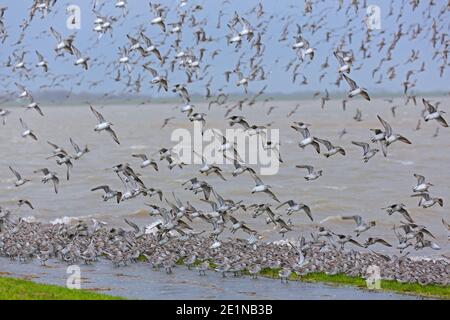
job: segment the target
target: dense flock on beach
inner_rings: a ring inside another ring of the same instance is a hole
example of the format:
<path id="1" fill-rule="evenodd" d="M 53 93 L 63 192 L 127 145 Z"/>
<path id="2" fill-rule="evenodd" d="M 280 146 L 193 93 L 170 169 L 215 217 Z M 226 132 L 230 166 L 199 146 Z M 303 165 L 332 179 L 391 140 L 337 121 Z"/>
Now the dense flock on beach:
<path id="1" fill-rule="evenodd" d="M 108 163 L 110 173 L 122 187 L 86 185 L 86 189 L 98 194 L 100 203 L 108 201 L 121 205 L 125 201 L 141 202 L 155 220 L 150 226 L 139 225 L 132 219 L 124 219 L 128 227 L 111 226 L 97 219 L 76 219 L 67 224 L 25 220 L 14 213 L 22 209 L 39 211 L 27 197 L 27 184 L 38 181 L 34 188 L 44 188 L 61 196 L 60 184 L 71 184 L 72 169 L 99 150 L 90 147 L 91 141 L 78 141 L 77 137 L 52 137 L 27 125 L 27 117 L 35 116 L 49 127 L 47 116 L 53 109 L 45 104 L 65 104 L 87 90 L 97 93 L 94 100 L 81 103 L 92 116 L 93 138 L 122 149 L 121 132 L 109 120 L 108 102 L 121 97 L 150 108 L 154 97 L 176 99 L 173 115 L 154 125 L 163 128 L 178 116 L 188 123 L 201 124 L 202 130 L 210 129 L 208 113 L 196 107 L 197 101 L 208 106 L 208 110 L 222 110 L 227 128 L 238 128 L 250 136 L 260 136 L 261 148 L 276 154 L 281 166 L 297 168 L 300 183 L 320 183 L 325 172 L 312 163 L 288 163 L 283 160 L 283 145 L 270 139 L 267 130 L 278 126 L 270 120 L 273 113 L 286 113 L 299 155 L 311 151 L 332 161 L 345 161 L 350 148 L 361 150 L 361 170 L 374 161 L 382 161 L 398 151 L 397 146 L 404 144 L 414 148 L 414 141 L 404 132 L 398 132 L 396 111 L 406 107 L 417 116 L 416 132 L 427 125 L 437 129 L 435 135 L 449 133 L 444 105 L 433 96 L 422 95 L 419 86 L 424 81 L 447 81 L 450 1 L 391 0 L 388 12 L 379 12 L 365 1 L 336 1 L 306 0 L 290 6 L 283 13 L 266 11 L 264 1 L 252 3 L 247 10 L 235 10 L 232 1 L 224 0 L 207 9 L 197 1 L 147 2 L 137 13 L 128 1 L 94 0 L 80 9 L 92 17 L 92 26 L 85 17 L 81 31 L 76 30 L 79 9 L 57 0 L 32 0 L 20 19 L 9 19 L 10 7 L 0 7 L 1 75 L 0 110 L 1 126 L 17 126 L 17 131 L 29 144 L 46 141 L 49 153 L 47 167 L 23 168 L 13 163 L 1 163 L 0 170 L 9 171 L 20 199 L 12 209 L 0 204 L 0 255 L 24 263 L 38 258 L 43 265 L 55 258 L 71 264 L 93 263 L 99 259 L 109 259 L 116 267 L 144 261 L 169 273 L 180 262 L 204 275 L 212 268 L 224 275 L 248 273 L 254 277 L 267 268 L 275 269 L 282 280 L 287 280 L 293 272 L 300 275 L 316 272 L 364 277 L 373 266 L 379 267 L 383 279 L 430 284 L 448 285 L 450 275 L 449 257 L 418 258 L 413 255 L 423 249 L 438 251 L 449 247 L 450 229 L 448 214 L 443 207 L 439 223 L 448 240 L 439 241 L 427 226 L 417 223 L 402 199 L 385 207 L 385 216 L 397 217 L 392 227 L 397 243 L 365 234 L 378 228 L 377 222 L 360 215 L 346 215 L 339 219 L 354 221 L 354 226 L 343 233 L 334 231 L 332 224 L 318 224 L 303 235 L 291 220 L 294 215 L 316 222 L 313 209 L 301 199 L 285 199 L 282 191 L 268 184 L 255 166 L 242 159 L 234 142 L 217 132 L 218 152 L 234 164 L 227 166 L 209 162 L 207 155 L 197 155 L 203 162 L 200 167 L 181 161 L 172 145 L 154 146 L 157 152 L 131 154 L 120 163 Z M 351 128 L 343 128 L 337 137 L 316 137 L 316 125 L 302 121 L 300 104 L 283 111 L 276 103 L 272 88 L 282 73 L 286 86 L 296 87 L 297 92 L 308 92 L 310 82 L 323 88 L 311 94 L 311 99 L 319 101 L 318 114 L 325 114 L 332 94 L 342 101 L 343 113 L 351 103 L 358 103 L 355 122 L 360 122 L 365 108 L 372 108 L 376 95 L 368 89 L 387 85 L 403 95 L 383 97 L 393 116 L 377 115 L 378 128 L 370 128 L 371 139 L 361 138 L 343 146 L 338 140 Z M 417 181 L 408 196 L 414 197 L 423 211 L 444 206 L 446 200 L 439 196 L 439 189 L 420 172 L 410 171 L 411 178 Z M 175 177 L 180 170 L 192 170 L 192 178 L 182 183 L 183 197 L 172 190 L 162 190 L 152 185 L 149 175 L 157 176 L 164 165 Z M 218 192 L 216 184 L 244 184 L 243 175 L 253 179 L 255 185 L 248 185 L 248 192 L 255 200 L 251 204 Z M 251 219 L 259 219 L 274 229 L 280 241 L 268 242 L 251 223 Z M 250 108 L 256 108 L 268 121 L 259 124 L 241 114 Z M 49 100 L 41 93 L 56 89 L 64 90 L 64 94 Z M 12 112 L 20 114 L 18 123 L 7 121 Z M 386 247 L 397 250 L 397 254 L 389 255 L 379 252 Z M 45 52 L 33 46 L 36 42 L 48 44 Z M 67 27 L 53 22 L 68 17 Z M 333 14 L 346 19 L 329 23 Z M 426 43 L 426 53 L 414 47 Z M 386 29 L 376 28 L 381 18 Z M 2 135 L 1 144 L 13 138 Z M 408 54 L 401 48 L 412 46 Z M 67 146 L 54 142 L 67 141 Z"/>

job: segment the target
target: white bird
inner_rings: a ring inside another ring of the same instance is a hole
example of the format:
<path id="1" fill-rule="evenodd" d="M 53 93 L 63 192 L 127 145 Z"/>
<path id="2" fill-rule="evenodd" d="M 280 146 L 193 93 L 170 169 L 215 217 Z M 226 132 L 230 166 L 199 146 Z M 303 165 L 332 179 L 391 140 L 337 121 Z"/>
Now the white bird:
<path id="1" fill-rule="evenodd" d="M 264 184 L 262 180 L 255 174 L 251 174 L 256 184 L 256 186 L 252 189 L 251 193 L 254 194 L 254 193 L 263 192 L 271 196 L 271 198 L 278 202 L 280 202 L 273 192 L 269 189 L 271 187 L 268 185 Z"/>
<path id="2" fill-rule="evenodd" d="M 430 104 L 427 100 L 423 99 L 422 101 L 426 108 L 427 113 L 424 118 L 424 119 L 427 123 L 430 120 L 436 120 L 440 125 L 444 127 L 448 127 L 448 125 L 444 118 L 443 119 L 443 114 L 445 114 L 445 112 L 437 109 L 436 107 Z"/>
<path id="3" fill-rule="evenodd" d="M 23 129 L 21 136 L 25 138 L 28 136 L 29 136 L 35 140 L 37 141 L 38 139 L 37 137 L 32 130 L 28 128 L 27 124 L 20 118 L 19 120 Z"/>
<path id="4" fill-rule="evenodd" d="M 308 173 L 304 178 L 308 181 L 312 181 L 316 180 L 321 176 L 322 176 L 323 171 L 321 170 L 315 171 L 313 166 L 307 165 L 296 165 L 297 168 L 303 169 L 307 169 Z"/>
<path id="5" fill-rule="evenodd" d="M 371 100 L 368 93 L 366 89 L 359 87 L 354 80 L 353 80 L 345 74 L 343 74 L 344 79 L 346 80 L 349 85 L 351 89 L 348 95 L 349 98 L 356 97 L 354 96 L 360 95 L 365 99 L 369 101 Z"/>
<path id="6" fill-rule="evenodd" d="M 144 168 L 148 166 L 152 166 L 156 171 L 158 171 L 158 167 L 157 163 L 153 160 L 149 159 L 148 158 L 145 154 L 132 154 L 132 156 L 138 158 L 142 159 L 142 162 L 140 166 L 142 168 Z"/>
<path id="7" fill-rule="evenodd" d="M 23 185 L 32 180 L 22 178 L 20 174 L 10 166 L 9 167 L 10 171 L 14 174 L 17 180 L 14 183 L 16 187 L 22 186 Z"/>
<path id="8" fill-rule="evenodd" d="M 113 139 L 117 144 L 120 144 L 116 134 L 111 127 L 113 124 L 109 122 L 106 121 L 103 116 L 90 105 L 90 108 L 92 112 L 96 117 L 99 123 L 95 126 L 94 131 L 99 132 L 104 130 L 108 132 L 109 132 Z"/>

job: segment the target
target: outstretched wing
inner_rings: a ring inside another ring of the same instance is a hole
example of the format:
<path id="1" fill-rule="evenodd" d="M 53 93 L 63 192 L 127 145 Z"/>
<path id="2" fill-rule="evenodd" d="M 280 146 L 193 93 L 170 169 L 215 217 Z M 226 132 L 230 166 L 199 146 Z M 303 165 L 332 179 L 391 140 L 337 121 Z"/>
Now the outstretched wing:
<path id="1" fill-rule="evenodd" d="M 437 110 L 434 106 L 429 103 L 429 101 L 428 101 L 423 98 L 423 100 L 422 100 L 424 105 L 427 109 L 428 113 L 431 113 L 429 114 L 436 112 Z"/>
<path id="2" fill-rule="evenodd" d="M 351 88 L 353 90 L 358 88 L 358 87 L 355 81 L 353 80 L 345 74 L 343 74 L 344 79 L 345 79 Z"/>
<path id="3" fill-rule="evenodd" d="M 105 120 L 103 116 L 101 115 L 103 114 L 101 114 L 92 107 L 92 105 L 90 105 L 90 108 L 93 113 L 97 118 L 100 123 L 101 123 L 105 122 Z"/>
<path id="4" fill-rule="evenodd" d="M 77 153 L 80 152 L 80 148 L 79 147 L 72 139 L 73 138 L 69 138 L 70 142 Z"/>
<path id="5" fill-rule="evenodd" d="M 144 154 L 132 154 L 133 157 L 140 158 L 145 161 L 148 160 L 147 156 Z"/>
<path id="6" fill-rule="evenodd" d="M 114 129 L 108 128 L 104 130 L 108 131 L 113 138 L 113 139 L 117 144 L 121 144 L 120 143 L 116 134 L 113 130 Z"/>
<path id="7" fill-rule="evenodd" d="M 367 154 L 368 150 L 369 152 L 370 147 L 368 143 L 360 142 L 358 142 L 352 141 L 352 144 L 356 145 L 363 148 L 364 155 L 365 154 Z"/>
<path id="8" fill-rule="evenodd" d="M 297 168 L 303 169 L 307 169 L 309 174 L 311 174 L 312 173 L 314 169 L 313 166 L 307 165 L 296 165 Z"/>
<path id="9" fill-rule="evenodd" d="M 417 184 L 419 185 L 424 183 L 425 179 L 425 177 L 421 175 L 417 174 L 414 174 L 414 176 L 417 180 Z"/>
<path id="10" fill-rule="evenodd" d="M 17 180 L 21 180 L 21 178 L 20 174 L 16 171 L 10 166 L 9 167 L 10 171 L 16 176 Z"/>
<path id="11" fill-rule="evenodd" d="M 329 141 L 318 138 L 315 137 L 314 140 L 324 145 L 327 149 L 327 150 L 331 150 L 333 147 L 332 143 Z"/>
<path id="12" fill-rule="evenodd" d="M 58 42 L 61 42 L 62 40 L 61 34 L 54 29 L 52 28 L 54 27 L 50 27 L 50 30 L 53 35 Z"/>
<path id="13" fill-rule="evenodd" d="M 28 130 L 28 126 L 27 125 L 22 119 L 21 117 L 19 120 L 21 124 L 21 126 L 22 126 L 24 130 Z"/>
<path id="14" fill-rule="evenodd" d="M 378 118 L 385 130 L 387 138 L 388 137 L 391 135 L 392 135 L 392 129 L 390 125 L 383 119 L 378 115 L 377 116 Z"/>
<path id="15" fill-rule="evenodd" d="M 91 189 L 91 191 L 103 190 L 107 193 L 109 193 L 111 191 L 109 186 L 105 185 L 101 185 L 103 186 L 94 187 L 96 188 Z"/>

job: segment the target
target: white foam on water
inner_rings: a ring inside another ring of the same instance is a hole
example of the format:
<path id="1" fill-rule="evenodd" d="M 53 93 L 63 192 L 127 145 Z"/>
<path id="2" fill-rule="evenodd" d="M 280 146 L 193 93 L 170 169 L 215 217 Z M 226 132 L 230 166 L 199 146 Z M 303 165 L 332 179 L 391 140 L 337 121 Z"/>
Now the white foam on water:
<path id="1" fill-rule="evenodd" d="M 399 160 L 393 159 L 389 161 L 400 164 L 406 166 L 410 166 L 415 164 L 415 162 L 408 160 Z"/>
<path id="2" fill-rule="evenodd" d="M 28 223 L 33 223 L 37 221 L 35 217 L 33 216 L 30 216 L 22 218 L 22 220 Z"/>
<path id="3" fill-rule="evenodd" d="M 140 150 L 148 148 L 148 146 L 142 145 L 133 145 L 131 146 L 127 149 L 136 150 Z"/>
<path id="4" fill-rule="evenodd" d="M 346 186 L 325 186 L 326 189 L 336 190 L 338 191 L 342 191 L 348 189 L 348 187 Z"/>
<path id="5" fill-rule="evenodd" d="M 86 216 L 70 217 L 65 216 L 63 217 L 57 218 L 49 222 L 53 225 L 60 224 L 70 224 L 76 221 L 88 219 L 90 217 Z"/>

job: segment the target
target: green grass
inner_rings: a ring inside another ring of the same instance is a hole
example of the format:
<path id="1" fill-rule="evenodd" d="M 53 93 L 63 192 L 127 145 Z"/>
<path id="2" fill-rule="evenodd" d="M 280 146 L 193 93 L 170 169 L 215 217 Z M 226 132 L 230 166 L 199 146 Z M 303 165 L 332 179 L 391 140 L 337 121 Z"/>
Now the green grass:
<path id="1" fill-rule="evenodd" d="M 0 277 L 0 300 L 119 300 L 123 298 L 96 293 L 84 290 L 75 290 L 53 285 L 44 285 L 25 280 L 5 277 Z"/>
<path id="2" fill-rule="evenodd" d="M 58 286 L 38 284 L 30 281 L 5 277 L 0 277 L 0 300 L 118 300 L 123 298 L 106 295 L 84 290 L 73 290 Z M 385 291 L 433 298 L 450 299 L 450 286 L 428 285 L 422 285 L 415 283 L 400 283 L 396 281 L 388 280 L 381 280 L 381 291 Z M 312 273 L 302 276 L 292 273 L 288 280 L 320 283 L 324 283 L 334 285 L 346 285 L 368 290 L 365 279 L 358 277 L 351 277 L 343 274 L 329 275 L 322 273 Z M 278 273 L 281 269 L 275 269 L 265 268 L 260 271 L 259 275 L 268 278 L 279 279 Z M 211 269 L 218 267 L 209 260 Z M 183 258 L 176 262 L 180 265 L 184 264 Z M 203 261 L 198 260 L 194 264 L 195 267 Z M 248 275 L 249 273 L 245 271 L 244 274 Z"/>
<path id="3" fill-rule="evenodd" d="M 450 286 L 428 285 L 421 285 L 417 283 L 402 283 L 392 280 L 381 280 L 381 291 L 385 291 L 433 298 L 450 299 Z M 358 277 L 351 277 L 343 274 L 329 275 L 322 273 L 311 273 L 304 276 L 300 276 L 294 273 L 290 276 L 289 280 L 295 281 L 316 282 L 340 285 L 348 285 L 368 290 L 365 279 Z M 266 277 L 277 279 L 279 278 L 278 273 L 281 269 L 271 269 L 268 268 L 261 270 L 260 275 Z"/>
<path id="4" fill-rule="evenodd" d="M 396 293 L 413 295 L 425 297 L 444 299 L 450 299 L 450 286 L 428 285 L 423 285 L 416 283 L 402 283 L 392 280 L 381 280 L 381 291 L 387 291 Z M 344 274 L 328 275 L 325 273 L 312 273 L 302 276 L 292 273 L 288 280 L 294 281 L 298 281 L 322 283 L 337 285 L 344 285 L 357 287 L 357 288 L 369 290 L 367 287 L 366 280 L 362 278 L 348 276 Z M 278 272 L 279 274 L 280 269 L 263 268 L 259 273 L 260 276 L 276 279 L 279 279 Z M 209 265 L 211 269 L 215 269 L 217 266 L 209 259 Z M 197 266 L 203 262 L 197 259 L 193 266 Z M 184 263 L 183 258 L 176 262 L 179 266 Z M 249 275 L 248 271 L 244 270 L 243 274 Z"/>

